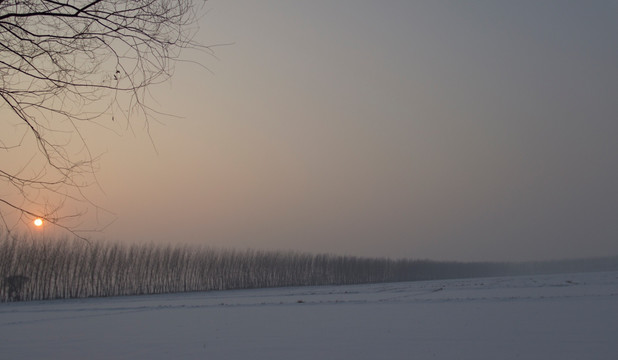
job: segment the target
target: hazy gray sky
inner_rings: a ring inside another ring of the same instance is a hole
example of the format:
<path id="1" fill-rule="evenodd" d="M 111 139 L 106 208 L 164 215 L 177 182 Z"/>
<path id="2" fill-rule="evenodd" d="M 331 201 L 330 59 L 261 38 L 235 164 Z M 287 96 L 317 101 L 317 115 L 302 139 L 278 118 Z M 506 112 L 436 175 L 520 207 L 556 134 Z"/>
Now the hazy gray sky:
<path id="1" fill-rule="evenodd" d="M 279 1 L 209 0 L 198 37 L 205 44 L 232 43 L 216 49 L 216 57 L 199 56 L 211 73 L 190 64 L 180 64 L 172 81 L 154 90 L 160 108 L 184 119 L 164 119 L 165 125 L 153 124 L 152 135 L 160 155 L 156 155 L 145 134 L 106 137 L 99 179 L 106 194 L 101 203 L 119 217 L 102 237 L 124 241 L 186 243 L 239 248 L 278 249 L 358 255 L 463 260 L 525 260 L 618 254 L 618 1 L 363 1 L 359 0 Z"/>

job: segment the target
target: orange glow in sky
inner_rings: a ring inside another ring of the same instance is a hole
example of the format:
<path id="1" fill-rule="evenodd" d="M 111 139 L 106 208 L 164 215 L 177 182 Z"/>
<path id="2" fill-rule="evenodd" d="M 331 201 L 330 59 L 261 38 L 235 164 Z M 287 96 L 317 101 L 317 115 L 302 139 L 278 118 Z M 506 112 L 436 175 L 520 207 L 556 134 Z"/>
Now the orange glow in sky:
<path id="1" fill-rule="evenodd" d="M 41 227 L 43 224 L 43 220 L 40 218 L 36 218 L 33 223 L 37 227 Z"/>

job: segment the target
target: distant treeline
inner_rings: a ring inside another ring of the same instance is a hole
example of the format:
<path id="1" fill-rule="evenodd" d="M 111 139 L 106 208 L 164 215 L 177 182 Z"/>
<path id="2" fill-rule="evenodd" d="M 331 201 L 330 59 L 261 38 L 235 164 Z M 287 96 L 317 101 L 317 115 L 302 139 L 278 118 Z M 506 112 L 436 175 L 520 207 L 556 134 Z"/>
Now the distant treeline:
<path id="1" fill-rule="evenodd" d="M 51 240 L 18 238 L 0 235 L 0 301 L 38 300 L 149 294 L 288 286 L 331 285 L 428 280 L 438 279 L 562 272 L 618 270 L 618 258 L 527 263 L 453 262 L 439 262 L 424 260 L 369 258 L 323 254 L 214 249 L 184 246 L 140 245 L 127 245 L 99 242 L 87 243 L 82 240 Z"/>

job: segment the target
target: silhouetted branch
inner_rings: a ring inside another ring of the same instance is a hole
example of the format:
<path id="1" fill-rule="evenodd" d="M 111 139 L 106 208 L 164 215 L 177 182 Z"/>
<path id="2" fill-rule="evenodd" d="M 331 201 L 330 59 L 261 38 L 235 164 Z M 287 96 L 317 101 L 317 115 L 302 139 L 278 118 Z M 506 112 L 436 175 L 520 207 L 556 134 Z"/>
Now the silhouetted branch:
<path id="1" fill-rule="evenodd" d="M 73 199 L 97 207 L 84 197 L 80 189 L 96 183 L 95 170 L 95 158 L 81 129 L 85 124 L 95 124 L 110 130 L 122 126 L 129 129 L 138 117 L 147 122 L 157 113 L 148 105 L 146 88 L 169 78 L 182 49 L 210 49 L 193 41 L 194 30 L 199 8 L 199 0 L 134 0 L 130 1 L 96 0 L 53 1 L 49 0 L 1 0 L 0 5 L 0 109 L 5 111 L 2 118 L 7 128 L 13 128 L 17 134 L 11 134 L 6 131 L 0 132 L 0 156 L 7 156 L 16 161 L 28 153 L 21 165 L 1 165 L 0 182 L 13 192 L 0 191 L 1 203 L 24 214 L 43 217 L 41 206 L 58 207 L 48 204 Z M 22 198 L 30 207 L 29 211 L 10 199 Z M 57 221 L 53 224 L 68 230 L 72 228 Z"/>

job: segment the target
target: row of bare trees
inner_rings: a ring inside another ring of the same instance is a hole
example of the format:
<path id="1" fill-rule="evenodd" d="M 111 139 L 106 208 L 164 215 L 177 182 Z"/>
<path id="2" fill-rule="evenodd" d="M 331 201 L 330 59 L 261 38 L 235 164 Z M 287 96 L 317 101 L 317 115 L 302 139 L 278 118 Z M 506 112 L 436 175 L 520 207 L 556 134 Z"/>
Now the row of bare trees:
<path id="1" fill-rule="evenodd" d="M 0 290 L 0 301 L 57 299 L 108 296 L 150 294 L 248 288 L 302 285 L 345 284 L 393 281 L 409 279 L 409 268 L 412 262 L 391 261 L 384 259 L 366 259 L 346 256 L 320 255 L 290 252 L 270 252 L 251 250 L 240 251 L 182 246 L 136 245 L 125 245 L 96 242 L 89 244 L 83 241 L 28 239 L 6 237 L 0 241 L 0 277 L 5 284 Z"/>
<path id="2" fill-rule="evenodd" d="M 269 252 L 253 250 L 231 250 L 176 246 L 146 245 L 125 245 L 99 242 L 87 243 L 81 240 L 65 240 L 31 239 L 3 236 L 0 240 L 0 301 L 36 300 L 149 294 L 268 287 L 373 283 L 514 274 L 543 272 L 542 264 L 536 263 L 521 264 L 436 262 L 424 260 L 397 260 L 289 252 Z M 545 263 L 545 272 L 574 269 L 563 267 L 579 263 Z M 606 263 L 615 267 L 618 261 L 614 260 Z"/>

